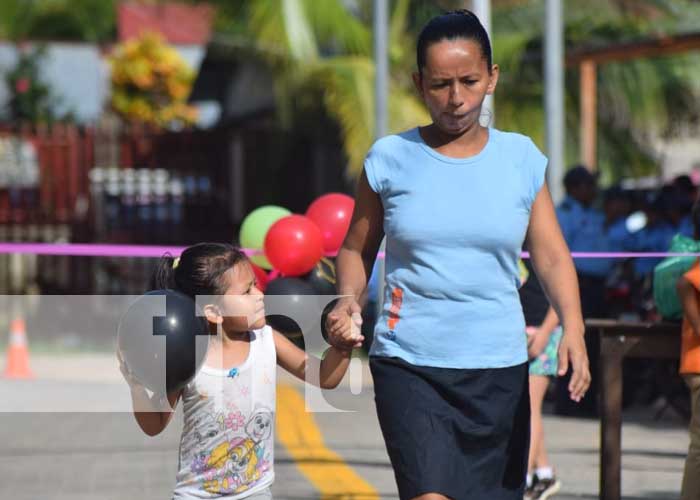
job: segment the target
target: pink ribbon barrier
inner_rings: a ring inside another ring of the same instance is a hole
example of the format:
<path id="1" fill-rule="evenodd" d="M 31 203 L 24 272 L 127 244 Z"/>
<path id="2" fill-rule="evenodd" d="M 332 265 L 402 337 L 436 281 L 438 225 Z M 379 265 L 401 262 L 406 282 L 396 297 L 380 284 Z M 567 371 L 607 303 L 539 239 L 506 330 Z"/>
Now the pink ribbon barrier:
<path id="1" fill-rule="evenodd" d="M 23 254 L 77 256 L 102 257 L 142 257 L 159 258 L 166 254 L 177 256 L 187 247 L 178 246 L 129 245 L 121 244 L 81 244 L 77 243 L 65 244 L 60 243 L 0 242 L 0 254 Z M 699 257 L 700 253 L 643 252 L 571 252 L 572 258 L 645 258 L 686 257 Z M 248 255 L 264 254 L 261 250 L 249 249 L 241 249 Z M 524 252 L 520 255 L 524 258 L 529 258 L 528 252 Z M 378 257 L 384 258 L 384 252 L 379 252 Z"/>

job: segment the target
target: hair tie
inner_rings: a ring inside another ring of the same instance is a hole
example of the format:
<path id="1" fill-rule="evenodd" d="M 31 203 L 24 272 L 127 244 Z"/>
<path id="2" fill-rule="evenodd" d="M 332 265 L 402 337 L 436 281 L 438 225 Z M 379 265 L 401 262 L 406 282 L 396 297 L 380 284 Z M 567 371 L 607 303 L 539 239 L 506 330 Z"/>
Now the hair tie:
<path id="1" fill-rule="evenodd" d="M 176 257 L 178 258 L 174 258 L 172 266 L 173 269 L 177 269 L 178 266 L 180 261 L 180 257 Z"/>

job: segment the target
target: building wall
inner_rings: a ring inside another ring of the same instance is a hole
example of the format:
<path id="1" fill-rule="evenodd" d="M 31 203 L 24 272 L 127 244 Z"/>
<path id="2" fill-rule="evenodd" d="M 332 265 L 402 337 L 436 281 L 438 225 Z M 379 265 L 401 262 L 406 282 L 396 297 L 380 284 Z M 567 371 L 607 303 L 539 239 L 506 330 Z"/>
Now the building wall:
<path id="1" fill-rule="evenodd" d="M 59 115 L 72 110 L 79 123 L 93 123 L 99 119 L 109 98 L 109 67 L 105 56 L 98 45 L 88 44 L 52 42 L 47 44 L 47 51 L 41 70 L 43 81 L 48 84 L 57 99 L 54 109 Z M 0 42 L 0 79 L 0 118 L 7 118 L 9 93 L 5 83 L 4 75 L 16 65 L 18 54 L 16 46 L 10 42 Z M 191 67 L 197 71 L 204 56 L 204 48 L 200 46 L 176 46 L 176 48 Z"/>
<path id="2" fill-rule="evenodd" d="M 670 180 L 678 175 L 685 174 L 691 175 L 696 184 L 700 184 L 700 137 L 689 135 L 684 137 L 680 137 L 667 141 L 658 141 L 655 145 L 661 157 L 663 176 L 664 180 Z"/>

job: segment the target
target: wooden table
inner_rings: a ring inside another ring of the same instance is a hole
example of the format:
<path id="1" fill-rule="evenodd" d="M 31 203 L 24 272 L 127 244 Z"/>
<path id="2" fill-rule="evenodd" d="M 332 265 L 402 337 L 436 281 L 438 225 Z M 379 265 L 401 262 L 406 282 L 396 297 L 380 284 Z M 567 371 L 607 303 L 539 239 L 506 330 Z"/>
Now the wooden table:
<path id="1" fill-rule="evenodd" d="M 600 374 L 601 430 L 600 463 L 600 500 L 621 500 L 621 443 L 623 376 L 623 361 L 625 357 L 666 359 L 677 359 L 680 354 L 680 325 L 671 323 L 623 322 L 612 320 L 590 319 L 585 322 L 588 331 L 597 331 L 600 337 Z"/>

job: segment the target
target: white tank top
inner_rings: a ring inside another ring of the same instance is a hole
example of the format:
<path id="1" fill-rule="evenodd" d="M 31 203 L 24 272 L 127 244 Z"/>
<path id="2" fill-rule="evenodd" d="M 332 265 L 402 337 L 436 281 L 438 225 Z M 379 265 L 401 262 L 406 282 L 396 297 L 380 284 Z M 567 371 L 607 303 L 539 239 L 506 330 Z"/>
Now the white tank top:
<path id="1" fill-rule="evenodd" d="M 193 381 L 188 384 L 183 391 L 184 423 L 180 445 L 179 464 L 174 493 L 174 499 L 222 498 L 228 500 L 241 499 L 266 488 L 273 482 L 275 400 L 276 392 L 276 354 L 272 329 L 266 325 L 263 329 L 250 331 L 250 349 L 248 357 L 242 365 L 229 369 L 217 369 L 204 365 Z"/>

